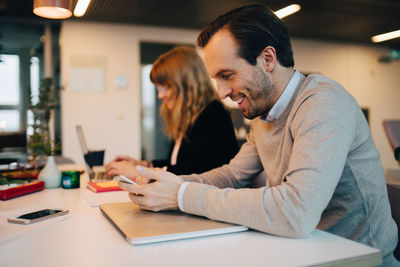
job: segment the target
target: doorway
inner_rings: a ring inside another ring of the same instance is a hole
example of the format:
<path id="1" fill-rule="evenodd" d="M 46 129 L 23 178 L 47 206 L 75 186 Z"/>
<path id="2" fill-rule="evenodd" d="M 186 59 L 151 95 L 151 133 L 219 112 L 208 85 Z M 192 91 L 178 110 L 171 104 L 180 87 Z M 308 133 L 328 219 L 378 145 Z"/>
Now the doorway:
<path id="1" fill-rule="evenodd" d="M 155 42 L 141 42 L 140 45 L 141 67 L 141 105 L 142 103 L 141 112 L 141 151 L 142 159 L 146 160 L 161 159 L 165 159 L 168 154 L 170 146 L 172 140 L 168 139 L 163 132 L 164 125 L 162 119 L 159 114 L 159 108 L 162 102 L 158 99 L 155 86 L 150 80 L 150 74 L 153 62 L 162 54 L 179 45 L 188 45 L 186 44 L 154 43 Z"/>

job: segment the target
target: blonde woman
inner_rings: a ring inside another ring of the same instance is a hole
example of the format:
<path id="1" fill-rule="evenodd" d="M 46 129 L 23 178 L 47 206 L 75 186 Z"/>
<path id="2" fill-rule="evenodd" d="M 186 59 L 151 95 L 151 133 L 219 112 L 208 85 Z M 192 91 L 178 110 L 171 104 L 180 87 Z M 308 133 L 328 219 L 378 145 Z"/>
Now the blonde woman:
<path id="1" fill-rule="evenodd" d="M 157 86 L 158 98 L 162 100 L 160 111 L 161 116 L 165 122 L 165 134 L 173 140 L 168 158 L 163 160 L 143 161 L 137 160 L 127 156 L 117 156 L 107 167 L 107 175 L 114 175 L 121 174 L 132 178 L 136 176 L 135 165 L 141 165 L 149 167 L 166 167 L 168 171 L 179 174 L 201 173 L 222 165 L 228 163 L 238 151 L 238 146 L 230 116 L 219 99 L 217 93 L 212 84 L 204 64 L 194 48 L 181 46 L 175 48 L 160 56 L 154 63 L 150 75 L 151 81 Z"/>

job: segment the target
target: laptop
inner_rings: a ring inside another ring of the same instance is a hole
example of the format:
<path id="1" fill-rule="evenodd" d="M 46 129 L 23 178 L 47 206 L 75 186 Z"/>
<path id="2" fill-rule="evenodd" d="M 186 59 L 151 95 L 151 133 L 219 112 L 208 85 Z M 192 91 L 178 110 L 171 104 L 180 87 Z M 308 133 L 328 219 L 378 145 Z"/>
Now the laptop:
<path id="1" fill-rule="evenodd" d="M 89 177 L 90 181 L 96 182 L 99 181 L 105 181 L 110 180 L 114 177 L 107 176 L 105 171 L 105 167 L 101 165 L 103 165 L 104 151 L 89 151 L 84 135 L 83 130 L 81 125 L 75 125 L 76 130 L 78 139 L 85 162 L 85 167 Z"/>
<path id="2" fill-rule="evenodd" d="M 187 214 L 177 211 L 168 211 L 154 212 L 142 210 L 135 204 L 131 202 L 121 202 L 117 203 L 111 203 L 100 205 L 100 209 L 104 215 L 125 238 L 130 243 L 136 245 L 158 242 L 192 238 L 214 235 L 245 231 L 249 229 L 245 226 L 237 225 L 210 220 L 206 218 Z"/>

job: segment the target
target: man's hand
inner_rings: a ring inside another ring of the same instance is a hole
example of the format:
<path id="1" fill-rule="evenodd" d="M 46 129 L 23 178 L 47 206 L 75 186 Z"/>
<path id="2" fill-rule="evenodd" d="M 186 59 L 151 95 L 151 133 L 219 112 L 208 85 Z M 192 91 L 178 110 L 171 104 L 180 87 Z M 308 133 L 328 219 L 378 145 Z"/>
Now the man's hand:
<path id="1" fill-rule="evenodd" d="M 179 209 L 177 201 L 178 192 L 181 184 L 183 183 L 183 179 L 169 172 L 164 171 L 160 169 L 149 169 L 141 166 L 137 166 L 137 172 L 142 176 L 151 180 L 155 180 L 152 183 L 140 185 L 129 184 L 121 182 L 118 185 L 124 190 L 130 192 L 129 196 L 134 203 L 140 206 L 141 209 L 154 211 L 167 210 L 177 210 Z"/>

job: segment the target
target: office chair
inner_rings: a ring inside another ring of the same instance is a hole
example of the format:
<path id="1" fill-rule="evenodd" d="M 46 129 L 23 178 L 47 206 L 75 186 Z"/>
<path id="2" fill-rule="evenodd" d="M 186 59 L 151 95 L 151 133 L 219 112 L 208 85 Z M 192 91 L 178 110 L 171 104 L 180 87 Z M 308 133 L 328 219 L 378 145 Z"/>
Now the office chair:
<path id="1" fill-rule="evenodd" d="M 396 185 L 387 184 L 388 195 L 391 208 L 392 216 L 395 221 L 397 225 L 398 229 L 399 242 L 394 252 L 394 256 L 400 261 L 400 186 Z M 387 120 L 383 122 L 383 126 L 388 139 L 391 146 L 394 152 L 394 156 L 396 160 L 400 163 L 400 120 Z"/>
<path id="2" fill-rule="evenodd" d="M 399 261 L 400 259 L 400 186 L 393 185 L 387 184 L 387 187 L 389 200 L 391 207 L 392 216 L 397 225 L 398 229 L 398 234 L 399 240 L 396 248 L 394 251 L 394 255 Z"/>

